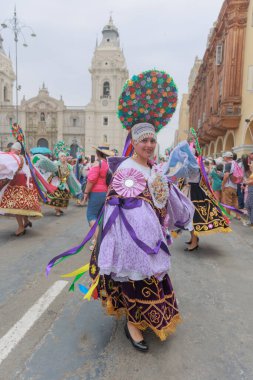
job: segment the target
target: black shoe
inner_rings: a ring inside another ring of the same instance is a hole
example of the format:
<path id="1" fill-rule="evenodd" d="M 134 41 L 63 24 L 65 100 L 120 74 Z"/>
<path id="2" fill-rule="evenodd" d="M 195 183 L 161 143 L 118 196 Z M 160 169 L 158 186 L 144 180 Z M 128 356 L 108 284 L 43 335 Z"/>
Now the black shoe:
<path id="1" fill-rule="evenodd" d="M 186 248 L 183 250 L 186 251 L 191 252 L 198 249 L 200 247 L 198 245 L 193 248 L 192 249 Z"/>
<path id="2" fill-rule="evenodd" d="M 191 241 L 187 241 L 189 242 L 185 242 L 185 244 L 189 245 L 193 242 Z M 199 242 L 199 237 L 197 237 L 197 242 Z"/>
<path id="3" fill-rule="evenodd" d="M 24 225 L 24 229 L 25 228 L 29 227 L 32 228 L 32 222 L 28 221 L 30 222 L 28 222 Z"/>
<path id="4" fill-rule="evenodd" d="M 17 234 L 14 235 L 17 237 L 21 237 L 19 236 L 25 235 L 26 231 L 25 228 L 23 231 Z"/>
<path id="5" fill-rule="evenodd" d="M 142 352 L 146 352 L 148 351 L 148 347 L 147 343 L 143 340 L 139 342 L 134 341 L 133 338 L 132 338 L 128 328 L 127 323 L 126 323 L 124 328 L 125 330 L 126 337 L 129 339 L 132 344 L 134 348 Z"/>

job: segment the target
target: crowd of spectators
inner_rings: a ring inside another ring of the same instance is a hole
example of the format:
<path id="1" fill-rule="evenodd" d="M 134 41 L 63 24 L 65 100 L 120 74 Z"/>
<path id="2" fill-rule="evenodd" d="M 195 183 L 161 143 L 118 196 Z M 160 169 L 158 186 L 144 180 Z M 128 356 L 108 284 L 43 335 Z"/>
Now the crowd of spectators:
<path id="1" fill-rule="evenodd" d="M 227 206 L 226 209 L 229 215 L 232 213 L 237 220 L 242 220 L 244 226 L 253 226 L 253 151 L 249 154 L 243 154 L 241 158 L 238 159 L 236 153 L 226 152 L 220 157 L 216 159 L 206 158 L 204 162 L 206 171 L 207 172 L 212 189 L 215 196 L 218 201 Z M 242 210 L 243 214 L 236 212 L 236 209 Z"/>

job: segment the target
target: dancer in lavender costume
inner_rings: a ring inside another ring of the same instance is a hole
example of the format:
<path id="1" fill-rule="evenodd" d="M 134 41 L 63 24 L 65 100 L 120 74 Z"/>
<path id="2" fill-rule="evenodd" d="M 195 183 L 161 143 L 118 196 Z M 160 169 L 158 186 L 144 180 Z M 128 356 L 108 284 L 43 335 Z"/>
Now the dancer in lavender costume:
<path id="1" fill-rule="evenodd" d="M 166 228 L 172 229 L 176 226 L 185 226 L 189 223 L 193 216 L 194 209 L 191 203 L 174 185 L 168 183 L 167 179 L 150 161 L 156 146 L 155 128 L 149 123 L 141 123 L 134 126 L 131 132 L 135 155 L 129 158 L 108 158 L 109 166 L 114 176 L 107 196 L 103 227 L 103 237 L 100 245 L 98 259 L 94 251 L 91 258 L 90 273 L 94 279 L 99 273 L 100 277 L 98 292 L 107 313 L 118 317 L 124 313 L 128 319 L 125 328 L 126 334 L 135 348 L 144 351 L 148 350 L 147 344 L 144 340 L 141 330 L 151 328 L 161 340 L 165 340 L 167 336 L 175 330 L 177 323 L 181 321 L 175 296 L 170 279 L 167 273 L 170 267 L 170 255 L 166 238 Z"/>
<path id="2" fill-rule="evenodd" d="M 109 186 L 103 211 L 103 222 L 98 218 L 93 228 L 80 245 L 53 258 L 48 265 L 47 272 L 55 265 L 63 259 L 78 253 L 91 236 L 100 220 L 100 229 L 98 238 L 90 260 L 89 270 L 93 283 L 88 292 L 83 289 L 87 299 L 99 297 L 108 314 L 118 317 L 126 315 L 125 334 L 135 348 L 143 352 L 149 350 L 141 332 L 149 328 L 163 341 L 169 334 L 175 331 L 176 326 L 181 320 L 173 288 L 168 273 L 170 266 L 170 254 L 168 246 L 171 242 L 167 231 L 177 228 L 184 228 L 192 220 L 194 208 L 190 200 L 180 192 L 151 160 L 154 154 L 157 142 L 156 133 L 167 124 L 176 109 L 177 99 L 177 88 L 172 78 L 163 71 L 151 70 L 134 76 L 126 82 L 119 100 L 118 115 L 124 127 L 129 131 L 122 157 L 108 157 L 109 167 L 112 173 L 112 179 Z M 85 272 L 86 265 L 64 277 L 76 276 L 70 288 L 72 291 L 76 282 Z"/>

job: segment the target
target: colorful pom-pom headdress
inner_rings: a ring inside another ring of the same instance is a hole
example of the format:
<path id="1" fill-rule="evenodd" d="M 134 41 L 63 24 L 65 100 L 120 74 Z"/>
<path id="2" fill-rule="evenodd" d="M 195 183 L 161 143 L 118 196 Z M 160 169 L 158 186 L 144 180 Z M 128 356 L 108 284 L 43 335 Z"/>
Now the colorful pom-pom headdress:
<path id="1" fill-rule="evenodd" d="M 11 133 L 15 140 L 22 144 L 24 147 L 25 149 L 25 137 L 22 128 L 18 125 L 20 124 L 14 123 L 11 127 Z"/>
<path id="2" fill-rule="evenodd" d="M 159 132 L 170 120 L 176 109 L 178 96 L 177 95 L 177 88 L 171 76 L 163 71 L 153 70 L 149 70 L 133 76 L 132 78 L 128 80 L 123 88 L 122 93 L 119 99 L 118 110 L 118 116 L 124 128 L 125 128 L 129 131 L 137 124 L 141 124 L 145 127 L 144 122 L 150 130 L 150 124 L 154 127 L 155 132 Z"/>
<path id="3" fill-rule="evenodd" d="M 57 159 L 59 158 L 59 154 L 62 153 L 63 153 L 67 156 L 71 155 L 70 154 L 70 147 L 67 145 L 66 145 L 64 141 L 58 141 L 54 146 L 54 155 Z"/>

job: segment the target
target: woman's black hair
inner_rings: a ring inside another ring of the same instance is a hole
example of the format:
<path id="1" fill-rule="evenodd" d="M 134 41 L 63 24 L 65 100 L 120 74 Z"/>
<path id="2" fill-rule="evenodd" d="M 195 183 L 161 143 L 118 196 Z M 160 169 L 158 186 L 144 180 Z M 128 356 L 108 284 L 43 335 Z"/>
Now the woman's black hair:
<path id="1" fill-rule="evenodd" d="M 243 154 L 241 158 L 242 160 L 242 164 L 245 172 L 246 172 L 250 171 L 249 162 L 249 158 L 248 154 Z"/>
<path id="2" fill-rule="evenodd" d="M 96 154 L 98 158 L 106 159 L 107 157 L 107 155 L 98 150 L 96 150 Z"/>
<path id="3" fill-rule="evenodd" d="M 216 169 L 219 171 L 223 171 L 223 165 L 224 164 L 220 163 L 218 165 L 217 163 Z"/>

